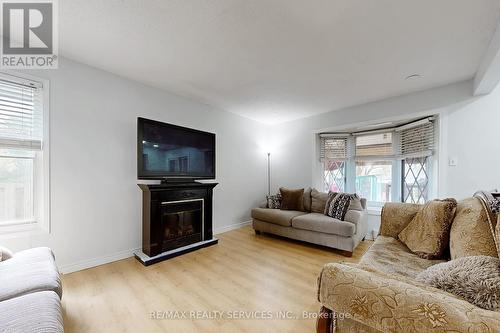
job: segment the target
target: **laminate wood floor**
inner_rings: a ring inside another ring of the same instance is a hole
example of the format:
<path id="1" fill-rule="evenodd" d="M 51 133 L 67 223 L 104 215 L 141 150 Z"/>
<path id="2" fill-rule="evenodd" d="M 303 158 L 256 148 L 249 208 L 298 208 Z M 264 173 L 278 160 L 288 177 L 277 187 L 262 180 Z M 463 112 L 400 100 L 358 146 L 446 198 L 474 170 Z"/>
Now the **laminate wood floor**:
<path id="1" fill-rule="evenodd" d="M 142 266 L 136 259 L 132 258 L 69 274 L 63 275 L 63 301 L 65 332 L 269 332 L 315 332 L 315 318 L 303 318 L 304 311 L 313 315 L 319 310 L 320 305 L 316 298 L 317 277 L 323 265 L 329 262 L 357 262 L 372 243 L 364 240 L 356 250 L 352 258 L 344 257 L 334 250 L 264 234 L 256 236 L 250 226 L 218 235 L 219 244 L 171 259 L 148 267 Z"/>

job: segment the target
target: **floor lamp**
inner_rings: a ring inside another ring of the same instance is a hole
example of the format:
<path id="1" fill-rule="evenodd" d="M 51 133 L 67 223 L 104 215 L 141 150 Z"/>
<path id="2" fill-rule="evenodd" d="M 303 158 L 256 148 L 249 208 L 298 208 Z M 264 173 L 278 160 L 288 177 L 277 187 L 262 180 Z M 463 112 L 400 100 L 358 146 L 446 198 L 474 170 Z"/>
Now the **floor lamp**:
<path id="1" fill-rule="evenodd" d="M 271 176 L 270 161 L 270 157 L 271 153 L 269 151 L 267 154 L 267 169 L 268 193 L 269 197 L 271 194 Z"/>

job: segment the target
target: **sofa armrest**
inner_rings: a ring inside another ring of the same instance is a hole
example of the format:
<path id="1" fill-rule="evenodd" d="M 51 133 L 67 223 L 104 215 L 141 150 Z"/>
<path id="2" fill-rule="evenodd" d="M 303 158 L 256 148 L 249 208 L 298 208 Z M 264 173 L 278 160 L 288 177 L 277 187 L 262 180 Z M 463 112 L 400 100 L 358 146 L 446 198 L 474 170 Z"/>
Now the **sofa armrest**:
<path id="1" fill-rule="evenodd" d="M 500 312 L 484 310 L 443 291 L 418 283 L 408 278 L 390 276 L 384 273 L 340 264 L 328 264 L 324 266 L 319 281 L 319 289 L 318 296 L 321 303 L 326 307 L 348 318 L 355 320 L 376 330 L 388 332 L 500 332 Z"/>
<path id="2" fill-rule="evenodd" d="M 411 221 L 423 205 L 418 204 L 404 203 L 386 203 L 383 208 L 381 214 L 381 220 L 380 235 L 390 237 L 397 238 L 399 234 Z"/>

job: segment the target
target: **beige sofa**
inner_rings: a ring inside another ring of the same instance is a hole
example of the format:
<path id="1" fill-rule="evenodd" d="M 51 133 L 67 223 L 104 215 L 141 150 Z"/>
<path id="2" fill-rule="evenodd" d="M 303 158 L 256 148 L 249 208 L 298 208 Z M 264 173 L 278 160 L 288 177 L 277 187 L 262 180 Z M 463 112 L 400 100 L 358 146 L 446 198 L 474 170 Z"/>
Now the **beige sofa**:
<path id="1" fill-rule="evenodd" d="M 318 299 L 322 304 L 322 319 L 318 321 L 317 332 L 455 332 L 500 332 L 500 312 L 484 310 L 454 295 L 415 281 L 414 277 L 420 272 L 431 266 L 444 261 L 423 259 L 410 252 L 408 248 L 396 238 L 421 208 L 420 204 L 387 204 L 382 211 L 380 234 L 372 246 L 364 255 L 358 265 L 332 264 L 325 265 L 319 277 Z M 474 197 L 460 202 L 450 233 L 450 250 L 462 256 L 480 255 L 499 256 L 495 246 L 495 238 L 490 231 L 483 206 Z M 458 246 L 463 252 L 457 251 Z"/>
<path id="2" fill-rule="evenodd" d="M 257 234 L 264 233 L 268 233 L 337 249 L 343 251 L 344 256 L 352 256 L 353 251 L 368 232 L 367 222 L 365 217 L 366 203 L 365 199 L 360 200 L 361 207 L 358 206 L 357 209 L 349 209 L 346 214 L 344 222 L 327 216 L 323 213 L 328 194 L 319 192 L 314 189 L 307 189 L 304 193 L 304 211 L 300 211 L 273 209 L 266 208 L 266 204 L 252 210 L 252 222 L 254 230 Z"/>

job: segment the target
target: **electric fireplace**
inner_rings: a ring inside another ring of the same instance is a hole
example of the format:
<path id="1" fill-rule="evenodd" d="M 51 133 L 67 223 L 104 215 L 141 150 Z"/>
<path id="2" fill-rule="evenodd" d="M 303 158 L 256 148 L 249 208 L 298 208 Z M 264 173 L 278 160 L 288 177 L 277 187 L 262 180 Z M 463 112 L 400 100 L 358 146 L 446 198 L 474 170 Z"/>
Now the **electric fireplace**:
<path id="1" fill-rule="evenodd" d="M 161 184 L 139 184 L 143 194 L 142 221 L 142 250 L 134 253 L 137 259 L 145 265 L 151 264 L 217 243 L 217 239 L 213 238 L 212 221 L 212 206 L 213 188 L 218 184 L 193 182 L 187 183 L 165 182 Z"/>

